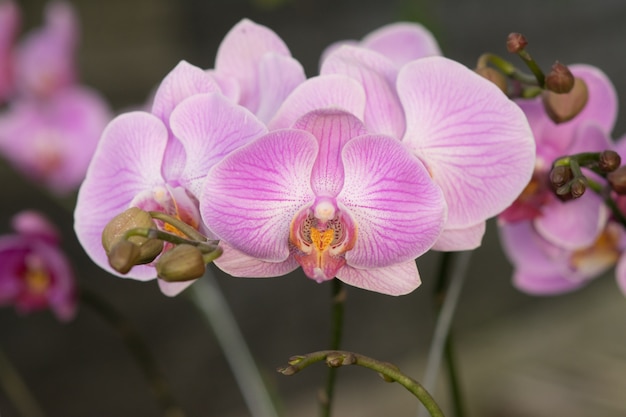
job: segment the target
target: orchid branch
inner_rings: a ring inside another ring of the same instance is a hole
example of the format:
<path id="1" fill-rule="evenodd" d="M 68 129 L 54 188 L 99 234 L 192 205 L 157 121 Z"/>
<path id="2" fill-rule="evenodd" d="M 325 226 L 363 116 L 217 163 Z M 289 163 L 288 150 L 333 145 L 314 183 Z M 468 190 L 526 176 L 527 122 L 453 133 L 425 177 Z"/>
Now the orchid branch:
<path id="1" fill-rule="evenodd" d="M 433 398 L 421 384 L 403 373 L 394 365 L 384 362 L 356 353 L 344 351 L 324 350 L 296 356 L 289 359 L 287 366 L 277 369 L 278 372 L 286 376 L 290 376 L 317 362 L 325 361 L 332 368 L 337 368 L 346 365 L 355 365 L 377 371 L 386 382 L 397 382 L 413 394 L 424 406 L 429 412 L 432 417 L 444 417 L 443 413 Z"/>

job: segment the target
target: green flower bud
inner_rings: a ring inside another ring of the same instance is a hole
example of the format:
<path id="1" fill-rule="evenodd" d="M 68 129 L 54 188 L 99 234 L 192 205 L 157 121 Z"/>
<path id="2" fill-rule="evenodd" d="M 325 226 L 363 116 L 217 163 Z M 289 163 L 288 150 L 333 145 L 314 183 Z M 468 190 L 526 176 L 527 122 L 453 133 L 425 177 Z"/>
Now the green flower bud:
<path id="1" fill-rule="evenodd" d="M 136 207 L 131 207 L 113 218 L 105 227 L 102 234 L 102 245 L 108 255 L 111 249 L 124 238 L 125 233 L 135 228 L 156 229 L 156 225 L 149 213 Z M 136 235 L 128 238 L 128 240 L 137 246 L 140 251 L 136 264 L 143 264 L 151 262 L 161 253 L 163 246 L 163 242 L 159 240 Z"/>
<path id="2" fill-rule="evenodd" d="M 160 256 L 156 263 L 157 274 L 159 278 L 169 282 L 178 282 L 194 280 L 201 277 L 205 273 L 206 265 L 201 252 L 197 247 L 187 244 L 180 244 L 165 252 Z"/>
<path id="3" fill-rule="evenodd" d="M 137 263 L 141 255 L 139 246 L 127 240 L 121 239 L 107 253 L 109 264 L 113 269 L 122 274 L 128 273 Z"/>
<path id="4" fill-rule="evenodd" d="M 580 113 L 587 103 L 588 97 L 588 90 L 585 82 L 579 78 L 575 78 L 572 90 L 568 93 L 561 94 L 550 91 L 544 91 L 542 96 L 544 107 L 549 117 L 556 123 L 562 123 L 571 120 Z"/>

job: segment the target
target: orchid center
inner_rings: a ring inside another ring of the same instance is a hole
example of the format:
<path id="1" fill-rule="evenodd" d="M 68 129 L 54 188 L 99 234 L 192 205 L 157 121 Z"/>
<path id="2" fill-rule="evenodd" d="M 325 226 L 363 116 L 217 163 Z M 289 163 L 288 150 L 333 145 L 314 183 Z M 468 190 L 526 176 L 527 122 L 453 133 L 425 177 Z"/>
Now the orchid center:
<path id="1" fill-rule="evenodd" d="M 23 276 L 28 293 L 39 296 L 46 293 L 51 284 L 51 278 L 48 272 L 45 268 L 42 261 L 38 257 L 30 255 L 25 258 L 25 270 Z"/>
<path id="2" fill-rule="evenodd" d="M 339 269 L 346 264 L 345 253 L 353 247 L 356 241 L 357 233 L 356 226 L 348 214 L 338 209 L 335 202 L 330 199 L 320 199 L 315 204 L 300 211 L 292 221 L 290 231 L 290 241 L 294 257 L 302 267 L 306 275 L 320 283 L 333 278 Z"/>
<path id="3" fill-rule="evenodd" d="M 572 268 L 587 276 L 592 276 L 599 275 L 612 266 L 618 261 L 620 254 L 619 242 L 620 238 L 620 232 L 619 227 L 615 224 L 609 224 L 592 245 L 587 248 L 580 250 L 574 252 L 569 260 Z"/>

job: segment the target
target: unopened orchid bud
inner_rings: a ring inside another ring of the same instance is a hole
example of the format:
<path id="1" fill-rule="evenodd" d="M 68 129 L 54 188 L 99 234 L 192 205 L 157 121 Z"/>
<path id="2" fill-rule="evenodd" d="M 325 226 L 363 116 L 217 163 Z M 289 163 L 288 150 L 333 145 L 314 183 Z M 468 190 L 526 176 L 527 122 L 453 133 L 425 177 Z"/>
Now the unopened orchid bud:
<path id="1" fill-rule="evenodd" d="M 528 41 L 522 34 L 518 33 L 510 33 L 507 38 L 506 46 L 509 53 L 517 53 L 524 49 L 528 45 Z"/>
<path id="2" fill-rule="evenodd" d="M 607 175 L 607 179 L 612 189 L 617 193 L 621 195 L 626 195 L 626 165 L 621 166 L 614 171 Z"/>
<path id="3" fill-rule="evenodd" d="M 550 172 L 549 176 L 551 185 L 556 189 L 563 186 L 571 180 L 573 175 L 570 166 L 555 166 Z"/>
<path id="4" fill-rule="evenodd" d="M 156 225 L 149 213 L 136 207 L 132 207 L 113 218 L 105 227 L 102 234 L 102 244 L 108 255 L 112 247 L 116 245 L 119 241 L 124 240 L 124 235 L 130 230 L 137 228 L 156 229 Z M 140 255 L 136 264 L 143 264 L 151 262 L 161 253 L 163 246 L 163 242 L 159 240 L 136 235 L 128 238 L 128 240 L 137 246 L 140 251 Z"/>
<path id="5" fill-rule="evenodd" d="M 141 252 L 139 246 L 127 240 L 121 239 L 107 252 L 107 254 L 110 266 L 119 273 L 124 274 L 128 273 L 141 257 Z"/>
<path id="6" fill-rule="evenodd" d="M 508 86 L 506 78 L 502 73 L 493 68 L 489 67 L 481 67 L 474 70 L 481 76 L 495 84 L 498 88 L 506 94 L 508 91 Z"/>
<path id="7" fill-rule="evenodd" d="M 574 86 L 575 78 L 567 66 L 557 61 L 553 65 L 550 72 L 548 74 L 545 79 L 545 88 L 548 90 L 558 94 L 562 94 L 569 93 Z"/>
<path id="8" fill-rule="evenodd" d="M 578 178 L 574 180 L 573 180 L 571 184 L 570 193 L 573 199 L 575 199 L 579 198 L 585 193 L 586 189 L 586 182 L 584 178 Z"/>
<path id="9" fill-rule="evenodd" d="M 552 91 L 544 91 L 543 96 L 543 101 L 544 107 L 549 117 L 557 124 L 569 121 L 578 115 L 586 105 L 588 98 L 588 90 L 585 82 L 579 78 L 575 78 L 573 88 L 569 93 L 559 94 Z"/>
<path id="10" fill-rule="evenodd" d="M 156 262 L 156 268 L 159 278 L 169 282 L 178 282 L 194 280 L 202 276 L 207 268 L 201 252 L 197 247 L 187 244 L 180 244 L 163 253 Z"/>
<path id="11" fill-rule="evenodd" d="M 601 153 L 599 157 L 598 164 L 599 168 L 604 172 L 611 172 L 616 170 L 621 164 L 621 159 L 620 155 L 616 152 L 611 150 L 606 150 Z"/>

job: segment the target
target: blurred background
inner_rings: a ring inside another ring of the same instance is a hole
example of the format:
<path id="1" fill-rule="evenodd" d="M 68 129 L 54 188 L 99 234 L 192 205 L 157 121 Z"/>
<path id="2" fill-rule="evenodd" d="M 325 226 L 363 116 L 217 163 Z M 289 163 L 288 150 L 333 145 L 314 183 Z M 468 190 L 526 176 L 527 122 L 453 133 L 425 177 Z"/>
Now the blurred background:
<path id="1" fill-rule="evenodd" d="M 399 20 L 419 21 L 435 33 L 445 55 L 472 68 L 483 51 L 506 55 L 505 40 L 509 32 L 521 32 L 529 39 L 529 51 L 545 69 L 556 59 L 566 63 L 588 63 L 603 69 L 614 83 L 622 101 L 626 95 L 626 58 L 624 54 L 626 3 L 622 0 L 522 0 L 109 0 L 105 2 L 73 0 L 83 27 L 78 63 L 82 82 L 102 92 L 116 111 L 143 104 L 154 87 L 182 59 L 204 68 L 212 67 L 220 40 L 244 16 L 273 29 L 288 45 L 309 76 L 316 74 L 320 54 L 327 45 L 339 39 L 359 39 L 380 26 Z M 626 416 L 626 303 L 610 273 L 579 291 L 557 297 L 531 297 L 515 291 L 510 282 L 511 270 L 499 246 L 495 225 L 490 223 L 484 245 L 473 254 L 453 327 L 463 392 L 470 417 Z M 3 191 L 0 207 L 0 232 L 8 232 L 10 216 L 24 208 L 37 208 L 48 214 L 64 230 L 63 247 L 71 255 L 80 285 L 103 296 L 133 323 L 148 343 L 188 417 L 237 417 L 250 415 L 213 334 L 185 294 L 172 298 L 163 296 L 154 282 L 143 283 L 113 277 L 96 267 L 84 254 L 73 233 L 71 211 L 19 176 L 2 160 L 0 174 Z M 10 308 L 0 309 L 0 345 L 50 417 L 159 416 L 160 411 L 141 372 L 116 333 L 98 314 L 81 304 L 76 320 L 62 325 L 48 311 L 21 317 Z M 218 281 L 262 371 L 275 392 L 285 416 L 316 416 L 318 390 L 325 382 L 325 366 L 318 364 L 295 376 L 285 377 L 275 372 L 290 356 L 327 348 L 330 335 L 330 284 L 319 285 L 299 274 L 275 279 L 236 279 L 216 273 Z M 418 259 L 423 285 L 412 294 L 395 298 L 348 287 L 343 348 L 398 364 L 405 373 L 421 379 L 434 326 L 433 283 L 440 254 L 432 253 Z M 414 416 L 418 402 L 400 386 L 385 383 L 369 370 L 348 367 L 339 370 L 335 416 Z M 24 30 L 40 25 L 45 0 L 22 0 Z M 19 417 L 4 391 L 0 391 L 0 416 Z M 435 396 L 450 414 L 443 378 Z M 626 114 L 620 114 L 614 136 L 619 138 L 625 131 Z"/>

